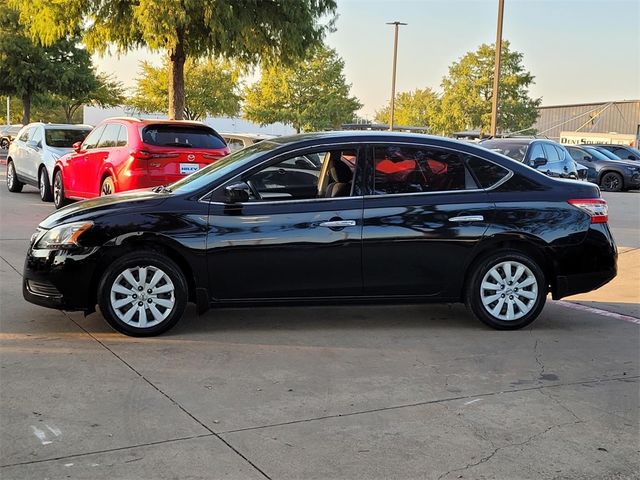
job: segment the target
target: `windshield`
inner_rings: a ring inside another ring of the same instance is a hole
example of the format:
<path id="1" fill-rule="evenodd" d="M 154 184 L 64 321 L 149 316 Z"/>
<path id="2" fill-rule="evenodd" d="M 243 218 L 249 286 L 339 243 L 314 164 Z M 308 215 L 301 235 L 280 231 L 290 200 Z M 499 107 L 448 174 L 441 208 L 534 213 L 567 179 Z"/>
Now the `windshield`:
<path id="1" fill-rule="evenodd" d="M 583 147 L 585 151 L 586 151 L 590 154 L 597 159 L 602 160 L 618 159 L 619 161 L 619 158 L 609 158 L 604 152 L 597 149 L 593 147 Z M 615 157 L 615 155 L 612 156 Z"/>
<path id="2" fill-rule="evenodd" d="M 605 148 L 599 147 L 589 147 L 595 149 L 609 159 L 616 160 L 620 160 L 622 159 Z"/>
<path id="3" fill-rule="evenodd" d="M 78 142 L 82 142 L 87 135 L 92 130 L 88 129 L 45 129 L 45 144 L 52 147 L 65 148 L 71 148 L 74 143 Z"/>
<path id="4" fill-rule="evenodd" d="M 527 145 L 520 142 L 510 142 L 502 140 L 488 140 L 480 143 L 481 146 L 488 149 L 509 157 L 520 162 L 524 160 L 527 148 Z"/>
<path id="5" fill-rule="evenodd" d="M 235 169 L 249 163 L 259 156 L 280 146 L 275 143 L 267 141 L 263 141 L 233 153 L 172 184 L 168 187 L 172 192 L 186 193 L 196 191 L 203 188 L 229 173 Z"/>

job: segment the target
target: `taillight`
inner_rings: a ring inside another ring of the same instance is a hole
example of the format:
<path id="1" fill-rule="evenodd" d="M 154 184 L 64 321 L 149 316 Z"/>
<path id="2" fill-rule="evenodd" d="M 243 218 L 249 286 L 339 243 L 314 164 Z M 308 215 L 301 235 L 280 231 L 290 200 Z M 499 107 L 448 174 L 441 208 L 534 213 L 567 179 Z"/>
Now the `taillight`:
<path id="1" fill-rule="evenodd" d="M 588 213 L 591 217 L 591 223 L 604 223 L 608 222 L 608 206 L 605 200 L 598 198 L 596 199 L 572 199 L 568 200 L 568 203 Z"/>
<path id="2" fill-rule="evenodd" d="M 215 154 L 203 153 L 202 156 L 203 158 L 213 160 L 217 160 L 223 157 L 225 155 L 223 154 Z"/>
<path id="3" fill-rule="evenodd" d="M 175 152 L 153 153 L 148 151 L 142 150 L 131 150 L 131 156 L 136 159 L 141 160 L 145 160 L 161 158 L 174 158 L 179 156 L 179 152 Z"/>

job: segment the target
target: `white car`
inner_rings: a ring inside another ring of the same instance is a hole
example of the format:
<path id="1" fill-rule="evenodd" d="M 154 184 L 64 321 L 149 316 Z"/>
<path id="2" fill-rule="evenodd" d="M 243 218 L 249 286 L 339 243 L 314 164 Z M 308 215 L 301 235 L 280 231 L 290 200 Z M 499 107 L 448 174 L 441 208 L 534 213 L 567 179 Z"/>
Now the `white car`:
<path id="1" fill-rule="evenodd" d="M 7 155 L 7 185 L 10 192 L 20 192 L 25 184 L 36 186 L 39 190 L 42 201 L 53 201 L 52 188 L 53 171 L 57 160 L 64 155 L 73 151 L 73 144 L 83 141 L 93 127 L 86 125 L 32 123 L 23 127 L 10 145 Z"/>
<path id="2" fill-rule="evenodd" d="M 275 138 L 275 135 L 252 133 L 220 133 L 227 145 L 231 154 L 236 151 L 264 140 Z"/>

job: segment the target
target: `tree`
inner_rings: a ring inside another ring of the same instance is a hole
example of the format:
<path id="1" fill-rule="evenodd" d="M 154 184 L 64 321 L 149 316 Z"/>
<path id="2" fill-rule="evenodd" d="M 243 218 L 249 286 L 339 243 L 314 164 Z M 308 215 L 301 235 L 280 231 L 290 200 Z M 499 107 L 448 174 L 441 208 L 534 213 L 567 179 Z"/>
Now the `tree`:
<path id="1" fill-rule="evenodd" d="M 166 50 L 170 68 L 168 87 L 169 97 L 168 106 L 169 118 L 183 119 L 184 105 L 184 65 L 187 57 L 216 56 L 237 59 L 252 65 L 277 58 L 288 62 L 303 56 L 308 48 L 320 43 L 326 31 L 332 27 L 333 21 L 321 25 L 320 19 L 333 14 L 336 8 L 336 0 L 257 1 L 253 0 L 183 0 L 179 2 L 163 0 L 139 0 L 135 1 L 113 0 L 10 0 L 21 11 L 21 20 L 28 24 L 32 34 L 47 45 L 79 28 L 84 28 L 84 42 L 91 51 L 105 52 L 112 44 L 120 52 L 145 45 L 154 50 Z"/>
<path id="2" fill-rule="evenodd" d="M 209 59 L 202 61 L 188 58 L 185 64 L 185 95 L 184 118 L 192 120 L 199 120 L 207 116 L 214 116 L 223 115 L 234 116 L 239 113 L 241 100 L 239 79 L 242 72 L 240 68 L 227 61 L 216 59 Z M 135 93 L 128 103 L 130 107 L 142 112 L 159 112 L 167 110 L 166 98 L 168 94 L 170 70 L 169 62 L 165 60 L 164 65 L 158 68 L 147 62 L 141 62 L 141 73 L 137 80 Z"/>
<path id="3" fill-rule="evenodd" d="M 483 44 L 474 52 L 469 52 L 449 67 L 448 75 L 444 77 L 442 84 L 443 90 L 441 112 L 433 126 L 433 131 L 447 133 L 468 128 L 479 128 L 482 133 L 490 130 L 494 66 L 495 46 Z M 501 68 L 498 117 L 498 128 L 503 132 L 522 130 L 531 127 L 537 119 L 537 108 L 541 102 L 541 98 L 534 99 L 529 96 L 529 88 L 535 78 L 522 65 L 523 53 L 509 50 L 509 42 L 505 41 L 502 48 L 502 64 Z"/>
<path id="4" fill-rule="evenodd" d="M 394 123 L 397 125 L 410 126 L 428 126 L 437 121 L 440 114 L 440 100 L 436 92 L 428 88 L 407 92 L 401 92 L 396 95 L 395 102 Z M 376 112 L 375 118 L 377 122 L 388 124 L 390 120 L 390 106 L 387 106 Z"/>
<path id="5" fill-rule="evenodd" d="M 10 8 L 5 0 L 0 0 L 0 94 L 19 97 L 22 103 L 22 123 L 27 124 L 30 120 L 32 99 L 35 94 L 47 92 L 59 85 L 58 69 L 66 60 L 74 61 L 74 52 L 66 52 L 70 46 L 67 38 L 62 39 L 45 48 L 35 42 L 29 37 L 20 23 L 18 12 Z"/>
<path id="6" fill-rule="evenodd" d="M 357 98 L 349 96 L 350 85 L 346 81 L 343 73 L 344 63 L 334 50 L 324 47 L 317 47 L 308 58 L 294 65 L 272 65 L 263 69 L 261 79 L 246 91 L 244 114 L 247 119 L 263 124 L 281 122 L 292 125 L 297 132 L 339 128 L 342 123 L 352 120 L 355 112 L 363 106 Z"/>

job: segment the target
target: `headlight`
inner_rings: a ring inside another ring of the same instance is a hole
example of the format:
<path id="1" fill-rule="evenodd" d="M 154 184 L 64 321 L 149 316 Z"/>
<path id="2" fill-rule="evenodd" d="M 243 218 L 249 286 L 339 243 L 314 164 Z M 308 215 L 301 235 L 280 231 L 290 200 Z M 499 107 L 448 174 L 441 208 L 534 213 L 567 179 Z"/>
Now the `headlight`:
<path id="1" fill-rule="evenodd" d="M 61 225 L 53 228 L 45 232 L 38 240 L 34 248 L 39 249 L 50 249 L 67 248 L 77 246 L 79 237 L 87 230 L 93 226 L 93 222 L 89 221 L 77 222 Z"/>

